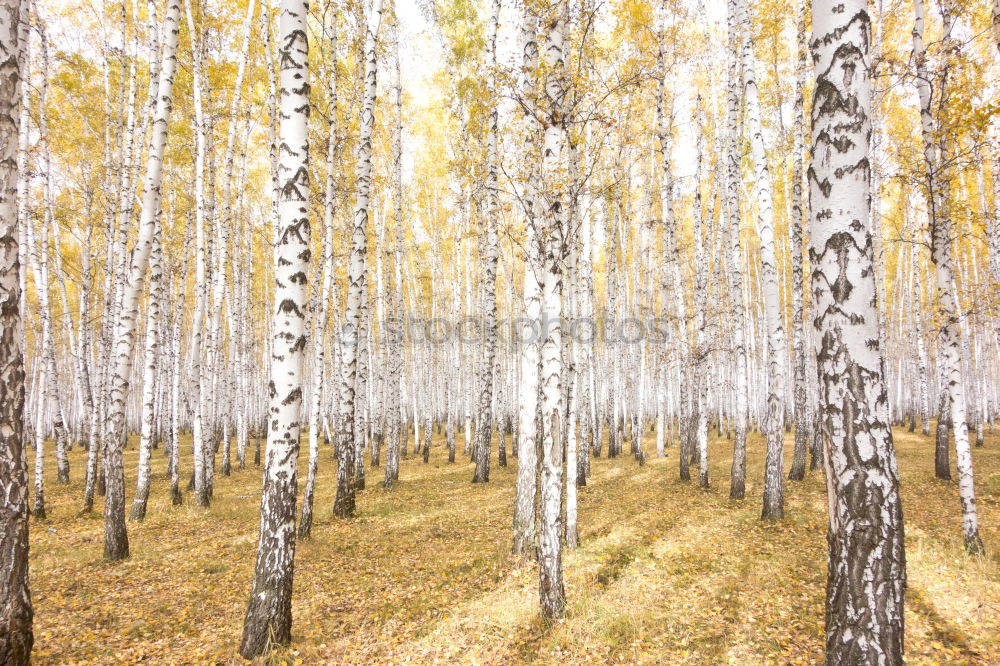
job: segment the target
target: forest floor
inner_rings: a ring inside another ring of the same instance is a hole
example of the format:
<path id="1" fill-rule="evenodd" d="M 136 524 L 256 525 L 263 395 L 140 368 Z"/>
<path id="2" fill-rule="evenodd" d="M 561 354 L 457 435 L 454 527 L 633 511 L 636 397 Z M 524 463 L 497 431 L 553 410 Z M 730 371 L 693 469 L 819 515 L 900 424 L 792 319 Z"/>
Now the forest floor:
<path id="1" fill-rule="evenodd" d="M 822 657 L 826 556 L 826 502 L 822 474 L 812 472 L 805 481 L 786 483 L 786 519 L 776 524 L 758 521 L 762 487 L 763 441 L 751 437 L 746 501 L 727 499 L 731 443 L 717 438 L 710 444 L 711 489 L 678 481 L 676 448 L 639 468 L 631 456 L 594 459 L 592 478 L 579 494 L 581 548 L 564 556 L 568 605 L 566 620 L 546 625 L 537 614 L 537 570 L 509 555 L 516 460 L 504 469 L 493 463 L 491 483 L 473 486 L 471 464 L 448 465 L 442 439 L 436 434 L 429 465 L 412 454 L 401 463 L 400 483 L 388 491 L 380 485 L 381 469 L 369 470 L 369 488 L 358 496 L 358 517 L 347 522 L 331 517 L 336 472 L 328 449 L 323 451 L 317 488 L 317 519 L 312 538 L 297 547 L 292 646 L 272 654 L 266 663 L 615 663 L 706 664 L 819 663 Z M 56 485 L 54 464 L 46 469 L 48 520 L 31 525 L 31 581 L 35 612 L 35 663 L 240 663 L 238 648 L 257 541 L 260 470 L 251 468 L 218 478 L 211 510 L 170 506 L 164 456 L 156 452 L 148 517 L 143 524 L 129 523 L 132 558 L 114 563 L 103 561 L 101 511 L 79 518 L 85 453 L 78 448 L 71 453 L 72 483 Z M 906 649 L 910 664 L 1000 664 L 1000 434 L 988 436 L 985 447 L 974 451 L 981 529 L 988 555 L 971 559 L 963 553 L 957 484 L 933 478 L 933 440 L 896 430 L 896 442 L 902 479 L 908 570 Z M 134 489 L 137 452 L 133 441 L 126 456 L 128 500 Z M 645 449 L 653 451 L 653 434 L 647 433 Z"/>

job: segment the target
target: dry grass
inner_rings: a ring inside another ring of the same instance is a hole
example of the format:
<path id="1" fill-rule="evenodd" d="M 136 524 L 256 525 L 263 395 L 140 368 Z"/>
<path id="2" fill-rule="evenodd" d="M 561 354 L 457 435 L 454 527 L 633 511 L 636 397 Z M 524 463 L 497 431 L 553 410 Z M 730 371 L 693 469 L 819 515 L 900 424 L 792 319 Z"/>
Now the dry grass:
<path id="1" fill-rule="evenodd" d="M 759 522 L 762 455 L 760 438 L 752 438 L 746 501 L 737 504 L 728 499 L 729 442 L 717 440 L 710 445 L 712 488 L 677 481 L 675 450 L 639 469 L 630 457 L 594 460 L 592 481 L 580 493 L 581 548 L 566 556 L 568 618 L 550 626 L 537 619 L 537 576 L 531 564 L 512 561 L 509 553 L 515 467 L 494 468 L 490 485 L 471 485 L 472 465 L 450 465 L 437 435 L 428 466 L 412 455 L 401 464 L 402 484 L 383 490 L 378 468 L 358 500 L 359 517 L 346 522 L 331 518 L 335 471 L 328 450 L 322 454 L 313 539 L 298 546 L 292 646 L 269 657 L 274 662 L 652 663 L 703 664 L 817 663 L 821 660 L 825 566 L 825 490 L 818 474 L 787 486 L 787 519 L 777 525 Z M 256 545 L 260 472 L 251 468 L 218 480 L 211 510 L 170 506 L 163 455 L 154 455 L 155 480 L 146 522 L 129 526 L 133 557 L 117 564 L 103 561 L 101 516 L 76 517 L 82 494 L 83 451 L 71 453 L 73 483 L 57 487 L 53 468 L 47 470 L 49 520 L 32 525 L 32 584 L 35 608 L 35 663 L 182 663 L 235 662 Z M 907 650 L 911 663 L 1000 664 L 1000 436 L 987 437 L 986 447 L 975 451 L 980 515 L 987 556 L 970 560 L 962 551 L 956 485 L 933 479 L 933 442 L 897 430 L 906 522 L 909 571 Z M 135 485 L 135 446 L 127 454 L 129 499 Z"/>

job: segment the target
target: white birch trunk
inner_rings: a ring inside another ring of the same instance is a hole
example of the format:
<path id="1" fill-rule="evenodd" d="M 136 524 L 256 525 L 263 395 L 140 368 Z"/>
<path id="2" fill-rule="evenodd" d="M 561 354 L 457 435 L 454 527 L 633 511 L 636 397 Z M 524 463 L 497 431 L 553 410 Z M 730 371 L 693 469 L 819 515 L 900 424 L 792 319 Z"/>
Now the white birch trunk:
<path id="1" fill-rule="evenodd" d="M 487 120 L 486 192 L 485 231 L 485 248 L 482 254 L 482 299 L 480 315 L 483 322 L 482 354 L 480 359 L 479 376 L 478 412 L 476 420 L 476 439 L 473 452 L 476 464 L 473 483 L 484 483 L 489 481 L 491 442 L 493 423 L 492 404 L 494 393 L 494 367 L 496 362 L 497 340 L 497 311 L 496 286 L 498 255 L 498 217 L 500 213 L 498 179 L 498 102 L 495 89 L 496 45 L 501 0 L 492 0 L 487 32 L 487 104 L 491 105 Z"/>
<path id="2" fill-rule="evenodd" d="M 120 316 L 115 324 L 113 366 L 108 406 L 105 449 L 107 488 L 105 504 L 105 557 L 114 560 L 128 557 L 129 552 L 124 509 L 124 482 L 122 464 L 122 451 L 125 441 L 125 407 L 132 367 L 139 299 L 155 234 L 159 224 L 163 157 L 167 142 L 169 117 L 171 108 L 180 15 L 180 0 L 170 0 L 164 20 L 164 44 L 153 126 L 148 155 L 137 239 L 129 260 Z"/>
<path id="3" fill-rule="evenodd" d="M 914 57 L 917 64 L 917 87 L 921 108 L 921 126 L 927 170 L 927 185 L 931 227 L 931 258 L 934 265 L 938 305 L 941 321 L 939 329 L 939 364 L 945 397 L 950 405 L 949 414 L 954 435 L 965 548 L 970 553 L 982 553 L 983 545 L 979 534 L 972 460 L 966 418 L 966 396 L 962 373 L 960 318 L 953 286 L 954 280 L 951 243 L 952 225 L 948 192 L 948 128 L 936 124 L 932 112 L 932 86 L 926 70 L 923 41 L 924 9 L 922 0 L 914 0 L 915 21 L 913 31 Z M 951 33 L 955 19 L 943 9 L 945 58 L 949 57 L 948 50 L 955 47 Z M 946 79 L 943 73 L 937 90 L 939 107 L 947 100 Z"/>
<path id="4" fill-rule="evenodd" d="M 312 368 L 314 383 L 310 405 L 308 431 L 309 454 L 307 476 L 298 535 L 300 539 L 307 538 L 311 535 L 316 476 L 318 468 L 321 403 L 323 390 L 325 334 L 329 320 L 328 301 L 331 293 L 333 274 L 333 238 L 336 207 L 335 172 L 335 160 L 338 142 L 337 123 L 337 83 L 336 79 L 337 47 L 337 11 L 326 11 L 324 31 L 330 53 L 328 80 L 329 109 L 327 116 L 328 126 L 326 164 L 326 184 L 324 204 L 324 221 L 321 256 L 317 272 L 323 275 L 319 295 L 319 311 L 312 341 Z"/>
<path id="5" fill-rule="evenodd" d="M 373 0 L 367 19 L 364 51 L 365 69 L 364 93 L 360 115 L 360 124 L 356 172 L 357 188 L 353 219 L 349 268 L 349 284 L 344 325 L 342 333 L 341 360 L 342 375 L 339 388 L 337 449 L 340 457 L 338 466 L 337 485 L 334 513 L 340 517 L 352 517 L 355 509 L 355 448 L 355 408 L 359 345 L 362 332 L 362 309 L 367 297 L 367 231 L 370 201 L 372 141 L 377 83 L 377 38 L 382 16 L 382 0 Z"/>
<path id="6" fill-rule="evenodd" d="M 286 645 L 291 639 L 291 599 L 294 570 L 297 476 L 304 362 L 308 334 L 305 319 L 307 278 L 310 256 L 308 119 L 310 98 L 309 88 L 307 22 L 308 0 L 282 0 L 279 21 L 279 59 L 280 63 L 279 190 L 272 310 L 271 376 L 268 388 L 270 403 L 259 538 L 253 585 L 245 616 L 240 655 L 249 659 L 260 655 L 272 645 Z"/>
<path id="7" fill-rule="evenodd" d="M 763 428 L 767 444 L 762 519 L 780 520 L 784 515 L 783 436 L 784 414 L 784 377 L 785 337 L 777 269 L 777 260 L 772 190 L 761 125 L 759 96 L 754 69 L 754 50 L 750 30 L 750 14 L 745 0 L 740 0 L 739 8 L 742 13 L 743 36 L 742 55 L 743 81 L 749 139 L 755 170 L 755 194 L 758 210 L 758 231 L 760 243 L 760 267 L 767 337 L 767 405 Z"/>
<path id="8" fill-rule="evenodd" d="M 539 263 L 539 240 L 535 228 L 535 219 L 539 212 L 535 210 L 536 180 L 534 169 L 530 165 L 523 196 L 526 219 L 526 232 L 523 288 L 524 318 L 519 344 L 520 358 L 520 381 L 518 401 L 518 461 L 515 504 L 513 552 L 517 555 L 535 557 L 538 544 L 535 501 L 537 487 L 538 381 L 540 315 L 541 311 L 541 288 L 535 271 Z M 538 50 L 536 38 L 538 19 L 531 11 L 525 11 L 521 28 L 522 90 L 526 99 L 532 97 L 535 91 Z M 530 146 L 538 131 L 531 113 L 527 111 L 524 116 L 528 156 L 533 154 Z"/>
<path id="9" fill-rule="evenodd" d="M 890 425 L 885 419 L 887 397 L 878 329 L 879 324 L 872 230 L 869 226 L 871 109 L 869 46 L 871 24 L 865 0 L 844 2 L 814 2 L 812 51 L 816 82 L 812 110 L 812 135 L 810 263 L 813 268 L 811 284 L 815 300 L 814 345 L 819 367 L 819 407 L 826 439 L 825 459 L 829 505 L 826 663 L 902 663 L 905 566 L 902 517 L 897 469 Z"/>
<path id="10" fill-rule="evenodd" d="M 24 371 L 21 286 L 22 265 L 19 261 L 19 226 L 18 205 L 20 160 L 18 154 L 19 139 L 27 130 L 20 116 L 22 77 L 27 75 L 26 59 L 27 41 L 27 2 L 6 0 L 0 10 L 0 151 L 0 389 L 0 543 L 0 580 L 4 581 L 0 586 L 0 664 L 29 665 L 33 641 L 32 624 L 33 613 L 29 584 L 28 488 L 24 444 Z"/>
<path id="11" fill-rule="evenodd" d="M 804 323 L 802 228 L 808 202 L 802 196 L 803 158 L 804 146 L 804 102 L 806 70 L 806 26 L 805 22 L 807 6 L 804 0 L 800 4 L 797 25 L 797 50 L 793 140 L 792 195 L 790 230 L 791 252 L 791 279 L 793 348 L 792 353 L 795 433 L 794 456 L 789 476 L 790 480 L 802 480 L 805 475 L 807 451 L 811 440 L 811 417 L 807 393 Z"/>
<path id="12" fill-rule="evenodd" d="M 205 362 L 205 353 L 203 343 L 208 294 L 205 183 L 207 129 L 202 96 L 202 53 L 200 35 L 194 22 L 190 0 L 185 5 L 186 20 L 193 50 L 192 81 L 196 147 L 195 168 L 194 201 L 196 229 L 195 296 L 196 304 L 191 326 L 191 348 L 192 376 L 196 384 L 196 393 L 192 426 L 194 490 L 196 506 L 207 507 L 210 501 L 207 477 L 206 462 L 209 455 L 207 450 L 211 445 L 210 437 L 205 434 L 208 403 L 209 383 L 213 377 L 210 368 Z"/>
<path id="13" fill-rule="evenodd" d="M 151 476 L 151 457 L 154 434 L 154 401 L 156 386 L 156 376 L 160 344 L 159 333 L 160 305 L 162 297 L 162 232 L 158 226 L 154 236 L 150 260 L 149 293 L 147 303 L 147 314 L 142 393 L 142 407 L 137 486 L 130 514 L 130 520 L 140 522 L 145 519 Z"/>
<path id="14" fill-rule="evenodd" d="M 739 126 L 739 107 L 738 88 L 741 80 L 738 47 L 740 43 L 736 12 L 737 0 L 727 0 L 728 50 L 726 193 L 727 233 L 729 245 L 728 282 L 732 313 L 732 340 L 735 380 L 733 460 L 731 465 L 730 486 L 730 499 L 740 499 L 745 498 L 746 452 L 748 403 L 747 371 L 747 353 L 744 334 L 746 325 L 743 295 L 744 286 L 743 271 L 743 256 L 741 246 L 741 219 L 739 202 L 740 168 L 739 138 L 741 134 Z"/>
<path id="15" fill-rule="evenodd" d="M 566 4 L 558 1 L 546 23 L 544 58 L 546 69 L 542 158 L 543 190 L 540 199 L 543 206 L 541 218 L 545 226 L 541 231 L 542 253 L 540 264 L 542 279 L 541 311 L 543 324 L 540 354 L 541 418 L 541 440 L 542 462 L 540 499 L 539 552 L 539 592 L 542 616 L 548 618 L 561 618 L 565 611 L 565 594 L 562 569 L 561 514 L 563 476 L 563 443 L 566 427 L 562 396 L 562 282 L 566 251 L 565 212 L 567 208 L 566 193 L 566 134 L 563 107 L 567 92 L 564 76 L 564 39 Z"/>

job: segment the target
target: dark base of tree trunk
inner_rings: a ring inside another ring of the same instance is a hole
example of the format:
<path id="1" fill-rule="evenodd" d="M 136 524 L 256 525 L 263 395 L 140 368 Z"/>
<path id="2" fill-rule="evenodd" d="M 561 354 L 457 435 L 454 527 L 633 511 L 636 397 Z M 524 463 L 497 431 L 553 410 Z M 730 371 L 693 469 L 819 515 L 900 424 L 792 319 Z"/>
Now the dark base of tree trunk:
<path id="1" fill-rule="evenodd" d="M 781 521 L 784 517 L 783 506 L 769 506 L 765 505 L 764 509 L 762 510 L 761 519 L 767 521 Z"/>
<path id="2" fill-rule="evenodd" d="M 333 509 L 333 513 L 336 517 L 343 518 L 353 518 L 355 511 L 355 496 L 353 488 L 346 489 L 338 485 L 338 489 Z"/>
<path id="3" fill-rule="evenodd" d="M 245 659 L 252 659 L 266 653 L 275 645 L 287 645 L 291 639 L 291 581 L 289 581 L 288 590 L 283 594 L 275 589 L 259 593 L 255 588 L 251 594 L 244 622 L 244 630 L 239 652 Z"/>
<path id="4" fill-rule="evenodd" d="M 145 519 L 147 504 L 145 499 L 135 498 L 131 507 L 129 517 L 129 521 L 134 522 L 141 522 Z"/>
<path id="5" fill-rule="evenodd" d="M 742 484 L 738 485 L 733 484 L 730 488 L 730 499 L 735 500 L 741 500 L 745 499 L 745 489 Z"/>
<path id="6" fill-rule="evenodd" d="M 43 505 L 39 505 L 37 501 L 32 512 L 34 520 L 39 521 L 45 520 L 47 518 L 46 511 Z"/>
<path id="7" fill-rule="evenodd" d="M 105 536 L 104 559 L 111 561 L 118 561 L 128 559 L 130 554 L 128 538 L 123 523 L 120 529 L 115 529 L 116 534 L 111 538 L 109 538 L 107 528 Z"/>
<path id="8" fill-rule="evenodd" d="M 561 575 L 557 581 L 550 580 L 543 574 L 540 583 L 540 600 L 541 614 L 544 619 L 550 620 L 563 618 L 565 614 L 565 593 Z"/>
<path id="9" fill-rule="evenodd" d="M 489 482 L 490 471 L 489 460 L 489 451 L 487 450 L 483 455 L 481 459 L 477 459 L 472 483 L 485 483 Z"/>
<path id="10" fill-rule="evenodd" d="M 949 453 L 949 433 L 950 429 L 945 425 L 939 425 L 936 432 L 935 453 L 935 475 L 938 479 L 947 480 L 951 480 Z"/>
<path id="11" fill-rule="evenodd" d="M 309 539 L 311 537 L 312 517 L 311 509 L 309 512 L 304 511 L 299 524 L 297 538 L 301 541 Z"/>
<path id="12" fill-rule="evenodd" d="M 33 612 L 30 602 L 26 607 L 16 598 L 12 598 L 16 606 L 6 610 L 6 616 L 0 622 L 0 663 L 9 666 L 28 666 L 30 662 L 31 652 L 33 645 L 33 632 L 32 628 Z M 19 596 L 17 591 L 11 590 L 12 597 Z"/>
<path id="13" fill-rule="evenodd" d="M 983 543 L 978 533 L 964 538 L 964 546 L 966 551 L 969 555 L 978 556 L 983 555 L 985 551 Z"/>
<path id="14" fill-rule="evenodd" d="M 179 484 L 173 484 L 171 490 L 172 505 L 179 506 L 183 504 L 183 495 L 179 488 Z"/>

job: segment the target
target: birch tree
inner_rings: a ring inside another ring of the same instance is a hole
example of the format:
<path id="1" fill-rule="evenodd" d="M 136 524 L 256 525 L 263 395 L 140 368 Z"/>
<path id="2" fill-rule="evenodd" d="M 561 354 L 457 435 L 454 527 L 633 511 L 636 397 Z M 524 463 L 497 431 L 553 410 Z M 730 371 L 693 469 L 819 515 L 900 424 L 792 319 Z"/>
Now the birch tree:
<path id="1" fill-rule="evenodd" d="M 826 658 L 828 663 L 903 663 L 903 598 L 906 581 L 902 518 L 897 467 L 890 424 L 884 420 L 886 395 L 874 272 L 874 244 L 869 223 L 871 114 L 870 47 L 871 22 L 866 0 L 837 3 L 823 0 L 813 3 L 812 54 L 816 79 L 812 108 L 812 162 L 809 174 L 812 209 L 809 253 L 815 309 L 814 344 L 820 381 L 818 406 L 826 439 L 825 459 L 829 505 Z"/>
<path id="2" fill-rule="evenodd" d="M 193 0 L 187 0 L 185 7 L 186 19 L 192 47 L 192 80 L 195 142 L 194 206 L 195 228 L 195 310 L 192 318 L 190 355 L 196 390 L 192 423 L 193 483 L 196 504 L 201 507 L 208 507 L 210 500 L 206 465 L 209 457 L 206 433 L 206 414 L 209 409 L 208 398 L 212 372 L 205 362 L 204 337 L 205 320 L 208 307 L 208 279 L 207 268 L 206 189 L 205 178 L 207 154 L 208 128 L 203 99 L 203 63 L 202 40 L 194 21 L 191 4 Z"/>
<path id="3" fill-rule="evenodd" d="M 542 171 L 544 180 L 541 240 L 541 310 L 543 326 L 540 349 L 541 421 L 541 468 L 539 547 L 540 601 L 543 618 L 560 618 L 565 613 L 565 593 L 562 568 L 562 524 L 563 441 L 566 427 L 562 396 L 562 283 L 566 247 L 565 243 L 566 135 L 564 111 L 566 96 L 566 81 L 564 76 L 566 3 L 557 2 L 546 20 L 543 47 L 546 77 L 542 123 Z"/>
<path id="4" fill-rule="evenodd" d="M 34 638 L 32 629 L 33 611 L 29 585 L 28 491 L 24 444 L 24 360 L 22 348 L 21 297 L 19 247 L 17 184 L 18 180 L 18 138 L 22 128 L 20 118 L 23 38 L 19 23 L 27 20 L 27 3 L 20 0 L 6 0 L 0 8 L 0 388 L 0 540 L 0 664 L 29 665 Z"/>
<path id="5" fill-rule="evenodd" d="M 790 222 L 791 260 L 792 330 L 793 341 L 792 350 L 795 431 L 794 457 L 789 476 L 790 480 L 803 480 L 805 473 L 807 452 L 811 439 L 811 414 L 809 414 L 804 331 L 802 232 L 804 209 L 807 202 L 803 200 L 802 187 L 804 128 L 804 103 L 806 68 L 806 27 L 805 23 L 807 7 L 804 1 L 800 4 L 797 23 L 797 41 L 796 76 L 794 110 L 792 184 L 792 218 Z"/>
<path id="6" fill-rule="evenodd" d="M 399 55 L 398 18 L 394 25 L 393 36 L 394 78 L 393 85 L 394 103 L 396 114 L 393 141 L 393 177 L 395 189 L 395 233 L 392 254 L 392 266 L 393 270 L 390 321 L 395 325 L 387 334 L 389 373 L 388 427 L 384 487 L 390 487 L 398 478 L 401 440 L 404 436 L 401 412 L 402 400 L 403 361 L 405 336 L 403 306 L 403 290 L 402 271 L 404 232 L 403 223 L 402 136 L 403 109 L 402 102 L 401 68 Z M 449 461 L 454 462 L 454 441 L 452 436 Z M 449 413 L 449 427 L 451 422 Z"/>
<path id="7" fill-rule="evenodd" d="M 271 374 L 268 390 L 270 406 L 259 537 L 253 583 L 245 616 L 240 655 L 249 659 L 260 655 L 273 644 L 287 644 L 291 638 L 291 599 L 294 571 L 297 476 L 297 457 L 299 451 L 303 363 L 307 342 L 305 315 L 307 278 L 310 256 L 308 116 L 310 105 L 307 23 L 309 0 L 282 0 L 279 18 L 280 105 L 279 142 L 279 193 L 272 309 Z"/>
<path id="8" fill-rule="evenodd" d="M 740 74 L 738 56 L 739 38 L 736 23 L 736 0 L 727 0 L 728 49 L 727 127 L 726 184 L 726 211 L 728 218 L 727 232 L 729 245 L 728 282 L 732 313 L 732 344 L 735 368 L 735 382 L 733 455 L 730 478 L 730 499 L 744 499 L 745 492 L 748 393 L 747 384 L 747 354 L 744 336 L 745 314 L 743 299 L 743 277 L 742 270 L 743 254 L 741 249 L 739 192 L 740 174 L 740 155 L 738 147 L 739 127 L 739 96 Z"/>
<path id="9" fill-rule="evenodd" d="M 519 340 L 520 362 L 520 382 L 518 394 L 518 461 L 514 518 L 513 552 L 517 555 L 534 557 L 537 546 L 537 529 L 535 501 L 537 491 L 538 381 L 539 349 L 538 338 L 541 328 L 541 287 L 537 273 L 540 240 L 536 230 L 536 193 L 539 185 L 534 170 L 528 165 L 522 197 L 526 221 L 526 230 L 523 290 L 524 318 Z M 538 58 L 537 29 L 539 18 L 529 9 L 524 12 L 520 34 L 522 106 L 524 110 L 524 131 L 526 135 L 526 153 L 530 156 L 538 153 L 531 146 L 536 140 L 537 129 L 533 113 L 528 105 L 534 96 Z"/>
<path id="10" fill-rule="evenodd" d="M 158 228 L 155 233 L 150 261 L 149 294 L 147 308 L 147 319 L 143 374 L 141 427 L 136 494 L 133 501 L 129 519 L 140 522 L 145 519 L 151 478 L 151 459 L 155 425 L 154 418 L 155 383 L 160 345 L 159 330 L 160 311 L 162 297 L 162 231 Z"/>
<path id="11" fill-rule="evenodd" d="M 760 241 L 760 264 L 767 338 L 767 395 L 763 429 L 767 444 L 764 479 L 763 519 L 781 519 L 784 514 L 784 480 L 782 472 L 784 444 L 783 430 L 784 418 L 784 373 L 785 337 L 777 270 L 777 261 L 771 176 L 768 168 L 761 124 L 759 99 L 755 73 L 753 44 L 750 32 L 750 15 L 745 0 L 740 0 L 738 7 L 742 13 L 743 36 L 741 60 L 749 139 L 755 172 L 754 189 L 758 210 L 757 229 Z"/>
<path id="12" fill-rule="evenodd" d="M 917 67 L 917 85 L 926 170 L 926 186 L 931 228 L 931 259 L 933 263 L 939 313 L 941 320 L 938 332 L 939 350 L 939 369 L 942 384 L 941 415 L 947 413 L 954 436 L 965 547 L 969 553 L 982 553 L 983 546 L 979 532 L 972 460 L 966 416 L 966 391 L 962 376 L 961 337 L 959 305 L 955 297 L 952 253 L 953 229 L 949 199 L 950 153 L 948 131 L 940 114 L 936 121 L 932 109 L 934 100 L 930 78 L 924 63 L 924 9 L 922 0 L 914 0 L 913 52 Z M 944 59 L 952 57 L 951 49 L 958 48 L 950 32 L 955 26 L 949 3 L 942 3 Z M 938 109 L 945 109 L 947 98 L 947 61 L 937 87 Z"/>
<path id="13" fill-rule="evenodd" d="M 358 143 L 356 175 L 357 184 L 351 239 L 351 249 L 348 274 L 349 284 L 341 347 L 341 361 L 342 375 L 339 389 L 337 449 L 339 453 L 337 481 L 337 493 L 334 506 L 335 515 L 346 518 L 353 516 L 355 508 L 355 447 L 355 406 L 359 342 L 362 331 L 362 315 L 363 301 L 367 301 L 367 230 L 369 215 L 372 161 L 372 136 L 377 88 L 377 38 L 382 16 L 382 0 L 373 0 L 367 17 L 364 50 L 365 74 Z"/>
<path id="14" fill-rule="evenodd" d="M 323 236 L 320 264 L 316 272 L 322 275 L 319 296 L 319 310 L 312 341 L 312 365 L 314 376 L 314 383 L 309 412 L 308 436 L 309 454 L 306 485 L 303 497 L 302 511 L 298 538 L 308 538 L 311 533 L 316 476 L 318 468 L 321 406 L 324 381 L 325 335 L 329 320 L 328 302 L 330 298 L 333 276 L 333 239 L 336 205 L 335 160 L 338 147 L 337 114 L 337 79 L 336 75 L 337 55 L 337 12 L 333 10 L 333 4 L 329 2 L 325 14 L 324 34 L 330 54 L 327 79 L 329 102 L 327 116 L 328 130 L 327 141 Z"/>
<path id="15" fill-rule="evenodd" d="M 167 143 L 169 118 L 171 109 L 180 16 L 180 0 L 169 0 L 163 27 L 164 41 L 156 104 L 148 153 L 139 222 L 138 236 L 129 260 L 120 316 L 115 325 L 113 367 L 106 422 L 105 460 L 107 481 L 105 508 L 104 556 L 110 560 L 124 559 L 130 554 L 124 514 L 124 482 L 122 466 L 122 452 L 125 441 L 125 404 L 132 367 L 139 298 L 160 217 L 161 185 L 164 153 Z"/>
<path id="16" fill-rule="evenodd" d="M 487 122 L 487 129 L 485 239 L 485 247 L 482 253 L 482 306 L 481 314 L 483 321 L 482 353 L 479 368 L 479 400 L 476 424 L 474 454 L 476 465 L 473 483 L 489 482 L 490 455 L 493 424 L 492 403 L 494 395 L 493 381 L 497 342 L 497 316 L 496 285 L 498 256 L 497 219 L 499 212 L 497 136 L 499 117 L 495 92 L 496 44 L 501 0 L 491 0 L 487 31 L 487 43 L 486 74 L 488 82 L 487 93 L 490 107 Z"/>

